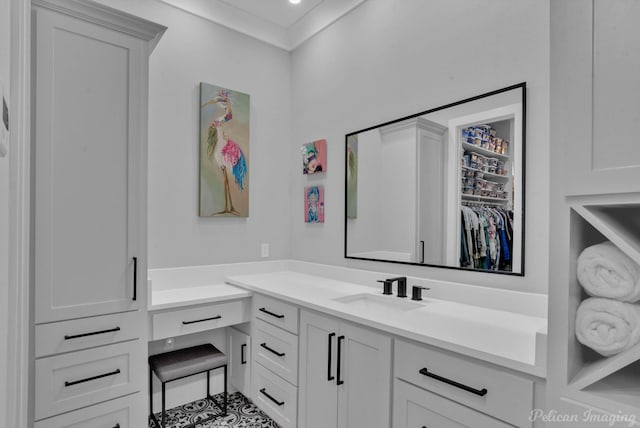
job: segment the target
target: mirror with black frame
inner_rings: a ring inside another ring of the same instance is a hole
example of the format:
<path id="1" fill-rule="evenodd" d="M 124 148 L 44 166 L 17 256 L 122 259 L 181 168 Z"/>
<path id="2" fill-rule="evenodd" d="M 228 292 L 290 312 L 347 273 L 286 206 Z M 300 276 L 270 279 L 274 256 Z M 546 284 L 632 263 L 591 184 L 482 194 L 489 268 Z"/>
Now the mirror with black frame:
<path id="1" fill-rule="evenodd" d="M 345 258 L 369 260 L 517 275 L 524 275 L 524 215 L 526 83 L 520 83 L 347 134 L 345 138 L 346 150 L 345 176 Z"/>

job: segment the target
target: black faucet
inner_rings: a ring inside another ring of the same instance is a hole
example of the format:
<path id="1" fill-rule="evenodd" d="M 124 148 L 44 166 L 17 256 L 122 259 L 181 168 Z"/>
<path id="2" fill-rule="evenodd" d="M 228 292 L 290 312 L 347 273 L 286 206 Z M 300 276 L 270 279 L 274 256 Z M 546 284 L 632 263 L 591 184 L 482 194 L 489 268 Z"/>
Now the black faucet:
<path id="1" fill-rule="evenodd" d="M 383 283 L 383 295 L 391 295 L 392 293 L 392 281 L 387 279 L 388 280 L 378 280 L 377 282 Z"/>
<path id="2" fill-rule="evenodd" d="M 397 297 L 403 298 L 407 298 L 406 289 L 407 277 L 398 277 L 397 278 L 393 278 L 386 280 L 392 283 L 396 281 L 398 282 L 397 291 Z"/>
<path id="3" fill-rule="evenodd" d="M 412 288 L 412 300 L 419 301 L 423 300 L 422 299 L 422 290 L 430 290 L 430 288 L 421 286 L 414 285 Z"/>

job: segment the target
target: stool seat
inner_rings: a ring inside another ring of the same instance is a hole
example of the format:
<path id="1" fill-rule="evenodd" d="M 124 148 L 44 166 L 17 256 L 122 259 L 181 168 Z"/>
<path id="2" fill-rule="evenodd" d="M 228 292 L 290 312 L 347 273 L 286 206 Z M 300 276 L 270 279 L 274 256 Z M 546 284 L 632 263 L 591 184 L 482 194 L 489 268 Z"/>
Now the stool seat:
<path id="1" fill-rule="evenodd" d="M 196 346 L 155 355 L 149 357 L 149 364 L 152 370 L 160 380 L 164 383 L 217 368 L 227 364 L 227 356 L 210 343 Z"/>

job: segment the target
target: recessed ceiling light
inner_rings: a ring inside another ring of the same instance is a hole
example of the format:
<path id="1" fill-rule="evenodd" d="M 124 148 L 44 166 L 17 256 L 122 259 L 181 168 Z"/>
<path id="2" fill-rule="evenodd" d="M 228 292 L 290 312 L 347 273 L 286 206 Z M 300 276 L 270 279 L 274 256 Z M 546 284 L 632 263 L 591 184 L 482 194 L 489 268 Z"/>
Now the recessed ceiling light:
<path id="1" fill-rule="evenodd" d="M 302 1 L 300 0 L 290 0 L 288 1 L 292 4 L 298 4 Z"/>

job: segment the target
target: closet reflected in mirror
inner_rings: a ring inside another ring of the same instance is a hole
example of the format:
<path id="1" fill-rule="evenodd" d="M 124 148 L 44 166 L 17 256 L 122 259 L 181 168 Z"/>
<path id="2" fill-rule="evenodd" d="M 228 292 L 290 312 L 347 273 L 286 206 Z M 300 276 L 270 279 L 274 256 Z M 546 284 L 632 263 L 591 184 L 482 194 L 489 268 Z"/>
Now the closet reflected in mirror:
<path id="1" fill-rule="evenodd" d="M 520 275 L 524 275 L 524 168 L 526 84 L 522 83 L 435 108 L 346 135 L 345 190 L 345 257 L 350 258 Z"/>

